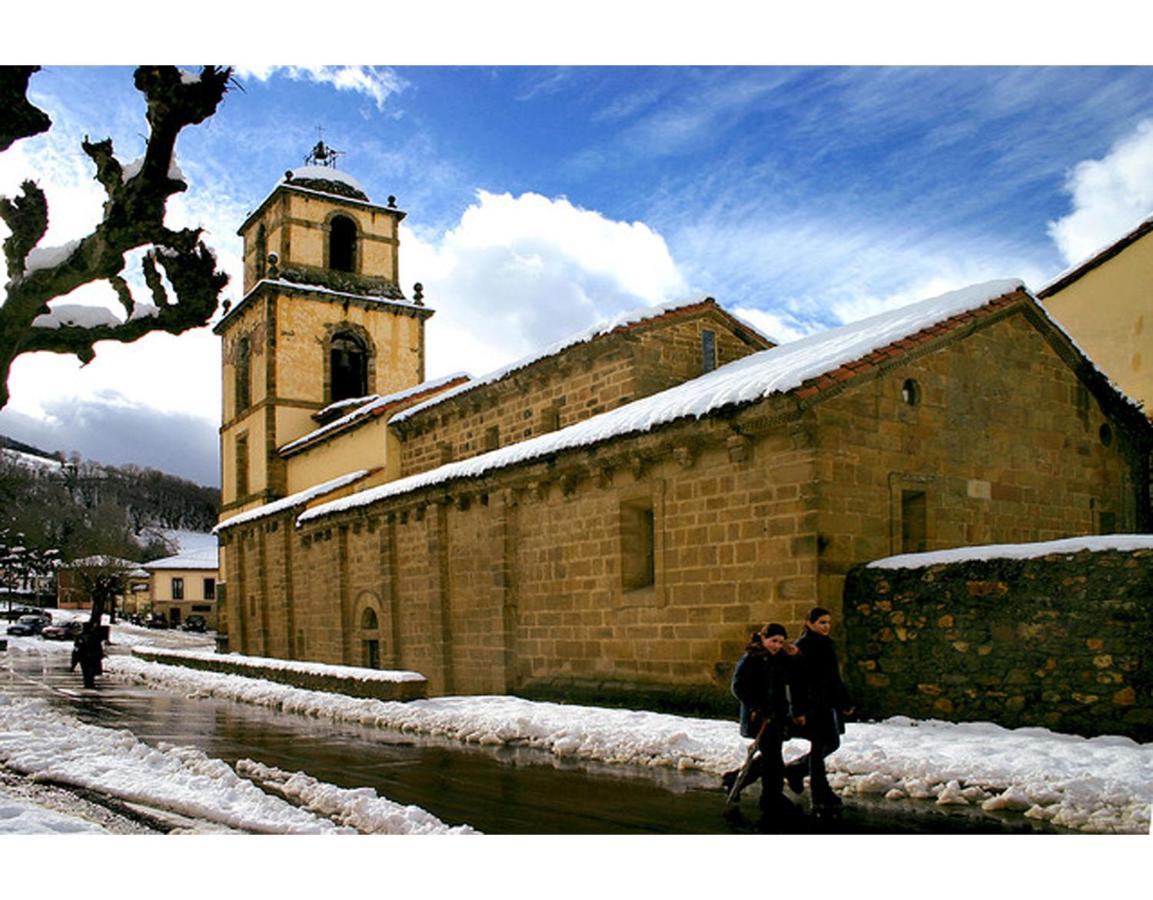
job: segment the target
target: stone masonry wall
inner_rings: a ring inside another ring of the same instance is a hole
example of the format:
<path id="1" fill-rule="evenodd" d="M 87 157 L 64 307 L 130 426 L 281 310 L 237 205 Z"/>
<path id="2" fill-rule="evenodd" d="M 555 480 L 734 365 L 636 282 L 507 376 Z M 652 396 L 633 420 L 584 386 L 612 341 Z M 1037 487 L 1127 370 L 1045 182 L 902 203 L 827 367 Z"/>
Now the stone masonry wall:
<path id="1" fill-rule="evenodd" d="M 1153 549 L 1052 555 L 1032 560 L 999 559 L 907 569 L 855 568 L 848 578 L 844 601 L 845 674 L 860 714 L 871 719 L 899 715 L 960 721 L 992 721 L 1007 727 L 1037 726 L 1084 735 L 1122 734 L 1143 742 L 1153 740 L 1153 675 L 1148 652 L 1153 643 Z"/>
<path id="2" fill-rule="evenodd" d="M 959 341 L 917 357 L 908 357 L 858 388 L 824 400 L 814 408 L 820 463 L 821 598 L 835 613 L 839 608 L 845 574 L 856 564 L 894 554 L 993 543 L 1017 543 L 1136 528 L 1135 492 L 1125 439 L 1115 422 L 1110 443 L 1101 440 L 1102 429 L 1111 422 L 1071 369 L 1021 311 L 988 323 Z M 903 546 L 902 499 L 909 493 L 924 494 L 924 546 Z M 916 403 L 908 403 L 902 393 L 909 381 L 916 383 Z"/>

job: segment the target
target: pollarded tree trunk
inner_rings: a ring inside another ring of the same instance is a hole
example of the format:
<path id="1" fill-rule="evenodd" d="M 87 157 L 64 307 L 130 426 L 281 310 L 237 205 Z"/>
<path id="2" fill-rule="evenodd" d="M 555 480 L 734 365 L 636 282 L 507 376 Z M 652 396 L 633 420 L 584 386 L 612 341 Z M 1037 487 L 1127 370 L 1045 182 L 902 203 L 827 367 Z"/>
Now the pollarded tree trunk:
<path id="1" fill-rule="evenodd" d="M 90 234 L 59 248 L 38 248 L 48 226 L 48 205 L 43 191 L 32 181 L 25 181 L 17 198 L 0 197 L 0 215 L 12 233 L 4 242 L 8 279 L 0 315 L 0 409 L 8 403 L 7 379 L 13 361 L 23 353 L 42 351 L 74 354 L 83 362 L 92 361 L 97 341 L 131 342 L 155 330 L 175 334 L 207 324 L 228 281 L 197 229 L 172 230 L 163 225 L 167 198 L 187 187 L 174 163 L 175 142 L 182 129 L 213 116 L 227 89 L 232 70 L 206 66 L 193 76 L 174 67 L 142 66 L 135 71 L 135 85 L 146 97 L 149 134 L 143 158 L 125 168 L 114 155 L 111 139 L 81 144 L 107 194 L 103 218 Z M 0 152 L 17 140 L 46 131 L 51 123 L 47 116 L 26 100 L 28 79 L 39 67 L 0 67 Z M 51 316 L 48 302 L 90 282 L 108 281 L 124 309 L 124 321 L 66 323 Z M 143 276 L 151 296 L 146 304 L 135 300 L 123 276 L 126 252 L 148 247 L 142 262 Z M 170 301 L 165 278 L 176 296 Z"/>

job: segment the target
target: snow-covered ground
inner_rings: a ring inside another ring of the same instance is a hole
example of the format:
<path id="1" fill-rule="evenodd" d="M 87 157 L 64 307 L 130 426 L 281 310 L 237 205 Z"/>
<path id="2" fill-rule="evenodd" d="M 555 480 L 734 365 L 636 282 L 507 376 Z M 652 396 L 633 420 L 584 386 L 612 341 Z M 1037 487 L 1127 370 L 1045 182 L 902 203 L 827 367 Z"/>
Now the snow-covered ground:
<path id="1" fill-rule="evenodd" d="M 1035 728 L 1008 729 L 991 723 L 954 723 L 896 717 L 880 722 L 850 723 L 841 748 L 829 761 L 831 783 L 842 795 L 931 800 L 936 803 L 1012 811 L 1076 831 L 1091 833 L 1149 833 L 1153 790 L 1153 745 L 1113 736 L 1086 738 Z M 162 665 L 127 655 L 111 655 L 106 661 L 106 674 L 186 694 L 225 698 L 289 713 L 443 737 L 467 743 L 527 746 L 565 757 L 607 764 L 643 765 L 721 773 L 740 764 L 745 746 L 734 722 L 646 712 L 534 702 L 508 696 L 450 697 L 408 702 L 389 702 L 293 688 L 263 680 Z M 119 626 L 113 631 L 116 644 L 185 643 L 187 653 L 211 653 L 205 637 Z M 11 653 L 67 652 L 68 644 L 25 638 L 11 640 Z M 786 759 L 804 752 L 805 742 L 794 739 L 785 746 Z"/>
<path id="2" fill-rule="evenodd" d="M 1153 788 L 1153 746 L 1118 737 L 1081 738 L 1037 728 L 1007 729 L 988 723 L 960 724 L 900 718 L 849 725 L 842 747 L 830 760 L 831 784 L 846 797 L 905 798 L 1010 811 L 1083 833 L 1149 835 Z M 284 772 L 244 759 L 234 768 L 188 747 L 147 746 L 128 733 L 85 725 L 43 702 L 0 695 L 0 764 L 37 779 L 83 787 L 185 818 L 178 831 L 227 833 L 230 829 L 283 834 L 394 833 L 471 833 L 466 823 L 452 828 L 422 809 L 399 805 L 369 788 L 350 790 L 319 782 L 304 772 Z M 362 699 L 298 689 L 255 679 L 160 665 L 121 652 L 106 658 L 106 676 L 154 685 L 178 694 L 215 696 L 296 714 L 395 729 L 476 744 L 527 746 L 569 759 L 709 772 L 716 775 L 741 763 L 746 745 L 731 722 L 645 712 L 533 702 L 511 697 L 449 697 L 403 703 Z M 8 795 L 0 783 L 0 833 L 91 832 L 92 824 Z M 122 649 L 154 642 L 208 653 L 211 637 L 117 625 L 113 629 L 113 643 Z M 668 853 L 646 849 L 647 839 L 635 839 L 625 850 L 610 840 L 609 855 L 631 869 L 642 860 L 668 864 Z M 8 655 L 68 653 L 69 643 L 10 637 Z M 498 857 L 454 848 L 446 853 L 483 864 Z M 694 837 L 704 859 L 722 849 Z M 803 741 L 786 744 L 786 759 L 803 751 Z M 806 839 L 773 837 L 776 846 Z M 716 887 L 717 872 L 700 883 Z M 555 896 L 585 896 L 560 889 Z M 661 844 L 671 847 L 677 839 L 664 837 Z M 1030 856 L 1014 847 L 1015 859 Z M 794 857 L 807 852 L 793 844 Z"/>

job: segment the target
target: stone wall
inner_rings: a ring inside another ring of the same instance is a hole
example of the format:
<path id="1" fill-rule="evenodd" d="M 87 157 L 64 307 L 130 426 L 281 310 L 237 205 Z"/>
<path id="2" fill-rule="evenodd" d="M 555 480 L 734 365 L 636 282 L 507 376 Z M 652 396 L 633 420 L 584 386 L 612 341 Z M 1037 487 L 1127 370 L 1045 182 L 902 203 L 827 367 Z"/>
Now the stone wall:
<path id="1" fill-rule="evenodd" d="M 856 568 L 849 574 L 844 601 L 845 675 L 861 715 L 870 719 L 899 715 L 955 721 L 992 721 L 1007 727 L 1038 726 L 1081 735 L 1123 734 L 1141 741 L 1153 741 L 1153 672 L 1148 651 L 1153 644 L 1153 550 L 1062 553 L 1031 560 L 994 559 L 908 569 Z"/>
<path id="2" fill-rule="evenodd" d="M 972 333 L 955 337 L 953 345 L 921 355 L 911 347 L 898 362 L 856 389 L 823 400 L 813 408 L 820 463 L 816 477 L 821 521 L 821 593 L 838 611 L 846 572 L 857 563 L 896 554 L 985 544 L 1045 541 L 1076 535 L 1131 531 L 1142 527 L 1136 500 L 1144 462 L 1120 425 L 1107 414 L 1027 312 L 1016 306 L 982 320 Z M 920 496 L 923 534 L 904 532 L 904 498 Z"/>

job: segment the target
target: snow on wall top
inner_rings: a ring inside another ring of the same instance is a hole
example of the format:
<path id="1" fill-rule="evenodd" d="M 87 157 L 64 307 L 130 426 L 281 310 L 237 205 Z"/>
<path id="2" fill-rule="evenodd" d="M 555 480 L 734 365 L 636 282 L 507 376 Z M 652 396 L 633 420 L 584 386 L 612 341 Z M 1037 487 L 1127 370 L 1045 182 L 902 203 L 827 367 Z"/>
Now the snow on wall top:
<path id="1" fill-rule="evenodd" d="M 1051 541 L 1017 544 L 988 545 L 930 552 L 897 555 L 869 563 L 866 568 L 891 569 L 915 569 L 944 564 L 1001 559 L 1032 559 L 1054 554 L 1075 554 L 1083 551 L 1100 552 L 1115 550 L 1124 551 L 1153 549 L 1153 535 L 1130 535 L 1129 534 L 1079 537 Z"/>
<path id="2" fill-rule="evenodd" d="M 132 648 L 134 655 L 145 657 L 151 654 L 161 654 L 166 657 L 189 659 L 208 659 L 239 667 L 284 671 L 326 676 L 347 681 L 395 683 L 402 682 L 422 682 L 427 680 L 423 674 L 409 670 L 386 670 L 264 657 L 256 657 L 233 653 L 222 655 L 211 649 L 195 649 L 191 650 L 145 646 Z"/>
<path id="3" fill-rule="evenodd" d="M 557 354 L 568 348 L 587 342 L 620 328 L 638 324 L 659 317 L 676 310 L 703 303 L 713 298 L 701 296 L 657 305 L 632 309 L 558 341 L 538 352 L 522 358 L 456 388 L 444 392 L 397 414 L 391 421 L 401 422 L 421 411 L 480 386 L 497 382 L 511 373 L 527 367 L 538 361 Z M 744 327 L 759 335 L 759 331 L 751 325 L 741 322 Z"/>
<path id="4" fill-rule="evenodd" d="M 310 442 L 328 433 L 336 431 L 359 419 L 366 417 L 375 411 L 403 401 L 408 398 L 451 382 L 462 377 L 467 378 L 467 373 L 459 372 L 437 379 L 427 381 L 410 388 L 384 396 L 374 395 L 354 401 L 360 404 L 355 409 L 341 417 L 305 435 L 286 444 L 279 448 L 278 453 L 285 453 Z M 339 404 L 333 404 L 325 409 L 341 408 Z"/>
<path id="5" fill-rule="evenodd" d="M 298 517 L 297 524 L 454 479 L 467 478 L 569 449 L 588 446 L 626 434 L 647 432 L 656 427 L 686 417 L 700 418 L 726 406 L 749 403 L 794 389 L 805 382 L 963 312 L 974 310 L 1023 287 L 1021 280 L 1009 278 L 975 285 L 738 359 L 700 377 L 565 428 L 477 456 L 361 491 L 307 510 Z"/>
<path id="6" fill-rule="evenodd" d="M 186 550 L 176 555 L 155 560 L 143 564 L 143 568 L 150 571 L 165 569 L 202 569 L 206 570 L 219 568 L 218 547 L 214 545 Z"/>
<path id="7" fill-rule="evenodd" d="M 214 535 L 226 528 L 232 527 L 305 504 L 311 500 L 361 479 L 370 472 L 366 469 L 354 471 L 253 509 L 238 514 L 218 524 L 213 530 Z"/>

